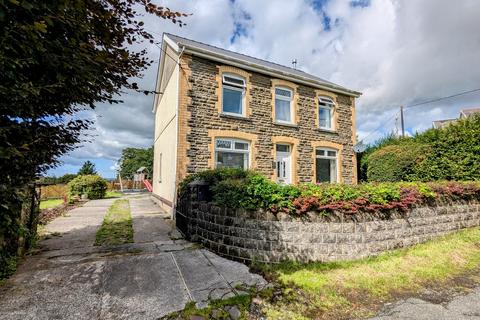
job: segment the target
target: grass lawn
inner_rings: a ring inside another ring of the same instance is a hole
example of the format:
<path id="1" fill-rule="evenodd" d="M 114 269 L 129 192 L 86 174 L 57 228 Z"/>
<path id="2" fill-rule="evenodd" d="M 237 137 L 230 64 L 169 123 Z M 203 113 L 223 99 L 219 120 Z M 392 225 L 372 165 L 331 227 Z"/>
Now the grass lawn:
<path id="1" fill-rule="evenodd" d="M 280 301 L 267 303 L 266 312 L 269 319 L 345 319 L 372 316 L 372 311 L 386 302 L 406 294 L 414 294 L 424 287 L 435 286 L 450 286 L 454 278 L 473 271 L 480 266 L 480 228 L 474 228 L 456 233 L 409 248 L 392 251 L 373 258 L 347 262 L 298 264 L 291 262 L 274 265 L 260 265 L 265 273 L 283 285 L 283 297 Z"/>
<path id="2" fill-rule="evenodd" d="M 108 190 L 106 193 L 105 198 L 116 198 L 121 197 L 124 195 L 121 193 L 116 191 Z"/>
<path id="3" fill-rule="evenodd" d="M 115 201 L 108 211 L 104 218 L 102 225 L 98 231 L 97 230 L 95 245 L 115 245 L 133 242 L 133 229 L 131 213 L 130 212 L 129 201 L 125 199 L 120 199 Z"/>
<path id="4" fill-rule="evenodd" d="M 55 207 L 60 205 L 65 201 L 62 199 L 49 199 L 47 200 L 41 200 L 40 203 L 40 209 L 46 209 Z"/>

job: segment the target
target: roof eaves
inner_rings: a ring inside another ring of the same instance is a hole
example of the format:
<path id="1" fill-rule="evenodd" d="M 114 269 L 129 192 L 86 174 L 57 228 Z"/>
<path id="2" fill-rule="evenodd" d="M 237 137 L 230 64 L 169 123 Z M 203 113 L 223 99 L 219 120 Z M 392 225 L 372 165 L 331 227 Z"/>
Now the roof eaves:
<path id="1" fill-rule="evenodd" d="M 177 43 L 170 38 L 168 33 L 163 33 L 162 38 L 162 44 L 160 48 L 160 55 L 158 63 L 156 83 L 155 86 L 155 91 L 160 93 L 154 93 L 152 113 L 156 112 L 159 96 L 164 94 L 163 93 L 158 91 L 161 87 L 161 79 L 162 81 L 161 73 L 163 72 L 165 57 L 167 55 L 165 46 L 168 45 L 176 52 L 179 52 L 179 48 Z"/>

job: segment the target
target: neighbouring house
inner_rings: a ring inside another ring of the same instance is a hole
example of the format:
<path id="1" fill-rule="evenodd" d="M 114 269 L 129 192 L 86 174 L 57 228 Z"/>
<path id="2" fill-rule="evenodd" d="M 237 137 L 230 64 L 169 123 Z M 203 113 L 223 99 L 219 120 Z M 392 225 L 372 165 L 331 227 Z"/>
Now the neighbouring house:
<path id="1" fill-rule="evenodd" d="M 480 108 L 472 108 L 470 109 L 463 109 L 461 110 L 458 118 L 457 119 L 453 119 L 437 120 L 432 122 L 433 128 L 438 129 L 443 128 L 448 125 L 455 122 L 459 119 L 465 119 L 475 114 L 476 114 L 480 113 Z"/>
<path id="2" fill-rule="evenodd" d="M 237 167 L 259 171 L 279 183 L 288 183 L 324 182 L 353 184 L 357 183 L 356 168 L 356 158 L 353 148 L 356 142 L 355 113 L 355 100 L 361 93 L 343 87 L 299 70 L 169 34 L 164 34 L 156 87 L 157 94 L 154 101 L 155 129 L 153 178 L 153 195 L 167 210 L 174 206 L 177 185 L 189 174 L 212 168 L 225 167 Z"/>

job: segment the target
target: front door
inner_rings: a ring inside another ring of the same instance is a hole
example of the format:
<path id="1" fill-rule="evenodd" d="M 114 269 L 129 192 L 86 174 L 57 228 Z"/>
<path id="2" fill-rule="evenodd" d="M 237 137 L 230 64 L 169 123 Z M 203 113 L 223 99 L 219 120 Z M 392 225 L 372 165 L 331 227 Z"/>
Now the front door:
<path id="1" fill-rule="evenodd" d="M 276 146 L 276 174 L 278 183 L 287 184 L 291 184 L 291 150 L 290 145 L 278 144 Z"/>

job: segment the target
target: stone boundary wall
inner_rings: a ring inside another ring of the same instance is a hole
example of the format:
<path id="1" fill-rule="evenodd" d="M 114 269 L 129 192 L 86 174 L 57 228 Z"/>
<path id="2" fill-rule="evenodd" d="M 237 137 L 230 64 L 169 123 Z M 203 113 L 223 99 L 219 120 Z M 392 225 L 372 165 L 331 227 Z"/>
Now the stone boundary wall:
<path id="1" fill-rule="evenodd" d="M 242 261 L 277 262 L 285 260 L 294 260 L 302 262 L 315 261 L 333 261 L 357 259 L 377 255 L 387 250 L 411 246 L 457 230 L 480 225 L 480 203 L 456 204 L 415 208 L 401 219 L 397 217 L 381 220 L 364 219 L 364 221 L 332 222 L 280 221 L 271 214 L 248 212 L 240 209 L 234 210 L 217 207 L 209 203 L 193 202 L 188 220 L 188 235 L 190 239 L 200 242 L 212 251 L 229 258 Z"/>

